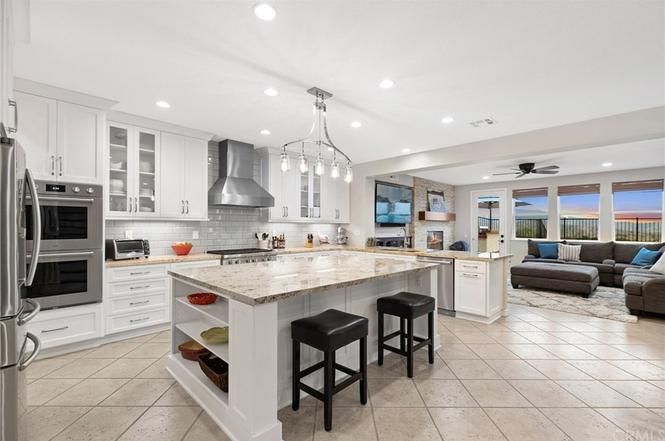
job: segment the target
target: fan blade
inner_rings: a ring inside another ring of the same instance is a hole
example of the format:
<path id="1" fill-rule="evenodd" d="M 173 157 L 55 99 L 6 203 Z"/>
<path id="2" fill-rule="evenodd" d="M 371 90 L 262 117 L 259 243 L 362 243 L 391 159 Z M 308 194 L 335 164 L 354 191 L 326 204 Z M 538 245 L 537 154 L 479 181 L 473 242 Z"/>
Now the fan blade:
<path id="1" fill-rule="evenodd" d="M 525 173 L 521 173 L 519 174 L 514 178 L 518 179 L 521 178 L 527 174 Z"/>
<path id="2" fill-rule="evenodd" d="M 532 173 L 537 174 L 556 174 L 560 171 L 556 170 L 550 170 L 536 169 L 538 170 L 533 170 Z"/>
<path id="3" fill-rule="evenodd" d="M 493 173 L 494 176 L 507 175 L 516 175 L 522 173 L 517 171 L 516 172 L 498 173 Z"/>
<path id="4" fill-rule="evenodd" d="M 559 169 L 559 166 L 555 165 L 550 165 L 552 166 L 539 167 L 533 170 L 533 171 L 550 170 L 555 170 Z"/>

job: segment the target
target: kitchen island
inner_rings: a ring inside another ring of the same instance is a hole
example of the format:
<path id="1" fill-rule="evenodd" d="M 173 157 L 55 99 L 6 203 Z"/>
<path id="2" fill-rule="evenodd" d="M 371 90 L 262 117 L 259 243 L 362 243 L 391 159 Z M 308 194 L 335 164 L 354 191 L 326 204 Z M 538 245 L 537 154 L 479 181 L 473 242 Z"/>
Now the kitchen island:
<path id="1" fill-rule="evenodd" d="M 369 318 L 368 362 L 376 361 L 378 341 L 376 299 L 403 291 L 408 291 L 436 297 L 437 287 L 436 265 L 401 257 L 367 253 L 339 251 L 332 253 L 284 256 L 277 261 L 172 271 L 172 348 L 167 368 L 181 385 L 234 440 L 282 440 L 281 424 L 277 418 L 277 411 L 291 402 L 291 345 L 290 322 L 333 308 Z M 193 338 L 229 364 L 229 393 L 222 392 L 203 374 L 197 363 L 183 358 L 177 349 L 180 344 Z M 213 326 L 229 326 L 229 344 L 210 345 L 199 334 Z M 355 343 L 337 351 L 337 361 L 352 368 L 359 364 L 357 347 Z M 215 304 L 203 306 L 192 305 L 186 299 L 187 294 L 202 291 L 211 292 L 219 297 Z M 301 353 L 302 367 L 308 366 L 322 360 L 322 354 L 311 348 L 304 347 Z M 396 317 L 385 318 L 386 334 L 397 330 L 399 325 Z M 426 318 L 416 321 L 416 335 L 426 336 Z M 322 389 L 322 374 L 309 377 L 311 387 Z M 437 324 L 435 320 L 435 347 L 439 346 Z"/>

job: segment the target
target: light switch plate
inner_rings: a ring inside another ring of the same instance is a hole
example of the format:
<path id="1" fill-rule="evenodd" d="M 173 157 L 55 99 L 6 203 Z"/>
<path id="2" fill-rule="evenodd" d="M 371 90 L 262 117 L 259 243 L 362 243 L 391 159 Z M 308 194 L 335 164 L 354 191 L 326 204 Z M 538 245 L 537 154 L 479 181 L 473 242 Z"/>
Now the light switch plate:
<path id="1" fill-rule="evenodd" d="M 196 231 L 196 230 L 192 232 L 192 238 L 195 239 L 199 239 L 199 231 Z"/>
<path id="2" fill-rule="evenodd" d="M 125 238 L 128 239 L 133 239 L 133 231 L 131 230 L 125 230 Z"/>

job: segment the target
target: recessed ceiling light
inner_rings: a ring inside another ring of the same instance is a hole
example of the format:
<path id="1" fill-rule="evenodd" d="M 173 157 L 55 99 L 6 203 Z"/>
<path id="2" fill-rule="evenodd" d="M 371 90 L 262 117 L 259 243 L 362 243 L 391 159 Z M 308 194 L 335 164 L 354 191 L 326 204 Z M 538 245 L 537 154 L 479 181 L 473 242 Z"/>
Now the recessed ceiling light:
<path id="1" fill-rule="evenodd" d="M 389 79 L 383 79 L 379 84 L 380 87 L 384 89 L 388 89 L 392 88 L 395 84 L 393 80 Z"/>
<path id="2" fill-rule="evenodd" d="M 403 153 L 408 153 L 412 150 L 409 148 L 404 148 L 400 151 Z"/>
<path id="3" fill-rule="evenodd" d="M 275 89 L 271 87 L 264 90 L 264 94 L 268 96 L 273 97 L 278 95 L 278 91 Z"/>
<path id="4" fill-rule="evenodd" d="M 273 20 L 276 16 L 276 12 L 274 8 L 270 5 L 266 3 L 260 3 L 254 6 L 254 13 L 256 16 L 258 18 L 265 21 L 269 21 Z"/>
<path id="5" fill-rule="evenodd" d="M 441 121 L 444 124 L 449 124 L 453 122 L 454 122 L 454 118 L 451 116 L 446 116 L 442 118 Z"/>
<path id="6" fill-rule="evenodd" d="M 169 103 L 165 101 L 161 100 L 160 100 L 155 103 L 155 105 L 158 107 L 167 109 L 171 107 Z"/>
<path id="7" fill-rule="evenodd" d="M 354 128 L 360 128 L 362 125 L 363 124 L 359 121 L 354 121 L 349 125 Z"/>
<path id="8" fill-rule="evenodd" d="M 484 180 L 489 180 L 490 178 L 490 176 L 486 176 L 488 175 L 484 176 L 481 178 Z"/>
<path id="9" fill-rule="evenodd" d="M 600 165 L 603 167 L 610 167 L 614 164 L 611 162 L 605 162 Z"/>
<path id="10" fill-rule="evenodd" d="M 335 151 L 334 150 L 332 147 L 328 147 L 328 151 L 331 152 Z"/>
<path id="11" fill-rule="evenodd" d="M 270 130 L 264 129 L 263 128 L 260 132 L 260 134 L 266 136 L 271 134 Z"/>

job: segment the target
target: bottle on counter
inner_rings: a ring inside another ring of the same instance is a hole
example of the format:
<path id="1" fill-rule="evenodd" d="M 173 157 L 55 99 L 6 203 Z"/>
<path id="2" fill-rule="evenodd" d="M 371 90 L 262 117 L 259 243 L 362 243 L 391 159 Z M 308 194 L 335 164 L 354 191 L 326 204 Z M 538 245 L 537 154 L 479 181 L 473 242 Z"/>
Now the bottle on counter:
<path id="1" fill-rule="evenodd" d="M 314 243 L 314 239 L 313 234 L 307 234 L 306 239 L 305 247 L 308 248 L 313 248 Z"/>

